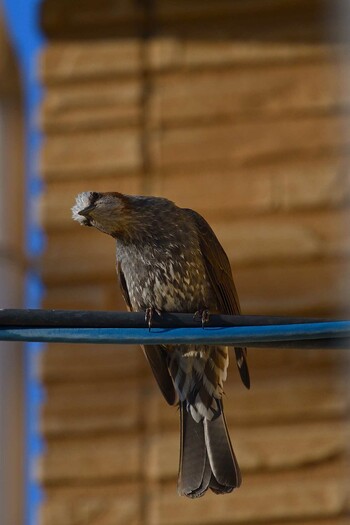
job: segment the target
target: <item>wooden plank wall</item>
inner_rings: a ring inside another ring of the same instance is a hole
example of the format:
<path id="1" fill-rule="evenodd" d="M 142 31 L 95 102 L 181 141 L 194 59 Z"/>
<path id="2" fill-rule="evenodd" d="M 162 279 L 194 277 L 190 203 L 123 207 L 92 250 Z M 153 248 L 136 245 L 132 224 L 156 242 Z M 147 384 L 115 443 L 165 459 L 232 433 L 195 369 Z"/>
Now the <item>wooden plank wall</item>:
<path id="1" fill-rule="evenodd" d="M 111 190 L 162 195 L 200 211 L 211 223 L 231 258 L 244 312 L 249 313 L 343 315 L 348 311 L 349 217 L 348 137 L 344 133 L 349 96 L 341 86 L 341 70 L 336 53 L 341 44 L 332 41 L 325 23 L 335 24 L 325 2 L 313 0 L 259 1 L 155 0 L 151 2 L 45 0 L 41 20 L 49 41 L 41 59 L 41 74 L 46 90 L 39 118 L 45 134 L 40 163 L 46 189 L 39 207 L 41 220 L 47 235 L 47 249 L 41 264 L 46 291 L 45 307 L 109 309 L 123 308 L 115 282 L 113 241 L 97 232 L 81 228 L 69 218 L 75 194 L 87 190 Z M 41 422 L 48 449 L 38 463 L 37 474 L 46 491 L 41 516 L 42 525 L 120 525 L 165 525 L 255 523 L 346 525 L 350 508 L 347 458 L 349 397 L 346 376 L 347 359 L 344 352 L 250 351 L 252 391 L 242 389 L 233 365 L 227 385 L 226 411 L 232 438 L 243 471 L 244 484 L 235 494 L 221 498 L 209 494 L 196 502 L 177 497 L 178 414 L 164 403 L 138 350 L 127 348 L 48 345 L 38 369 L 47 391 Z"/>

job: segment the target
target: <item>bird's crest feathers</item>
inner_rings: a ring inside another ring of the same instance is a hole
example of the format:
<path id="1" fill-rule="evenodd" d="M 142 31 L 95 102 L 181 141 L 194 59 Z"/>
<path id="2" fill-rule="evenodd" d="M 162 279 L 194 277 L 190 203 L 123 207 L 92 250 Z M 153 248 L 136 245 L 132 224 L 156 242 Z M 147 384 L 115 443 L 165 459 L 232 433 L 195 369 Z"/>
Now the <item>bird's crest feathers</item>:
<path id="1" fill-rule="evenodd" d="M 88 192 L 83 192 L 77 195 L 75 205 L 71 208 L 72 214 L 72 218 L 78 222 L 83 226 L 87 226 L 89 221 L 83 216 L 78 213 L 82 211 L 88 207 L 92 204 L 92 198 L 95 192 L 87 191 Z"/>

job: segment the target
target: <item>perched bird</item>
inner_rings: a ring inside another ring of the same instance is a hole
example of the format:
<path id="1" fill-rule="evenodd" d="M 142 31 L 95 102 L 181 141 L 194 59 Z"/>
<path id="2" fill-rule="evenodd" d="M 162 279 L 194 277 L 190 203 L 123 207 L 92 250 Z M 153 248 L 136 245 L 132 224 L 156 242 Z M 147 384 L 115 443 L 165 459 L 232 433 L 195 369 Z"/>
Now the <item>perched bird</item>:
<path id="1" fill-rule="evenodd" d="M 228 258 L 213 231 L 206 221 L 195 211 L 178 207 L 172 202 L 164 198 L 125 195 L 117 192 L 100 193 L 94 192 L 85 192 L 78 195 L 72 211 L 74 219 L 84 226 L 92 226 L 116 239 L 117 272 L 120 285 L 126 303 L 130 311 L 194 313 L 208 311 L 228 314 L 240 314 L 240 308 Z M 159 386 L 167 402 L 171 405 L 178 403 L 180 411 L 180 462 L 178 484 L 179 494 L 193 498 L 202 496 L 208 488 L 218 494 L 230 492 L 241 484 L 241 473 L 232 448 L 223 411 L 223 384 L 226 379 L 229 359 L 227 346 L 192 345 L 148 345 L 143 348 Z M 244 385 L 249 389 L 250 383 L 245 348 L 235 348 L 237 364 Z"/>

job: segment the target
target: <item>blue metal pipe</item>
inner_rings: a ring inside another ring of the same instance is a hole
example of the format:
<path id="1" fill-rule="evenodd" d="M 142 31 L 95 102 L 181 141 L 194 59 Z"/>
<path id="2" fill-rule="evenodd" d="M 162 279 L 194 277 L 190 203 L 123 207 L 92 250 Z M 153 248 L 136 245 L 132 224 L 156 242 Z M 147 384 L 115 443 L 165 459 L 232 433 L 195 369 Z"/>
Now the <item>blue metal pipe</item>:
<path id="1" fill-rule="evenodd" d="M 338 339 L 348 340 L 350 349 L 350 321 L 329 321 L 298 324 L 232 327 L 176 328 L 153 328 L 149 330 L 145 328 L 35 328 L 26 327 L 22 328 L 0 327 L 0 340 L 73 343 L 139 344 L 212 344 L 258 346 L 266 344 L 279 342 L 282 348 L 288 342 L 288 346 L 303 347 L 304 343 L 311 340 L 334 340 L 335 346 Z"/>

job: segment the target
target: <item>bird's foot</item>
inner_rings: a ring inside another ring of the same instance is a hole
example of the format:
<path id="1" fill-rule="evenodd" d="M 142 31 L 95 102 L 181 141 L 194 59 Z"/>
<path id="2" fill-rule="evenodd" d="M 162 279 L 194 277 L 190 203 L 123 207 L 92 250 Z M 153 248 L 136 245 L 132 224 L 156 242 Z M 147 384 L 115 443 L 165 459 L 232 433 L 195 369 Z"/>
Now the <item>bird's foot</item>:
<path id="1" fill-rule="evenodd" d="M 148 325 L 149 332 L 151 330 L 153 318 L 154 318 L 155 313 L 159 315 L 160 317 L 161 313 L 160 310 L 158 310 L 152 306 L 151 306 L 147 308 L 145 312 L 145 321 Z"/>
<path id="2" fill-rule="evenodd" d="M 199 318 L 201 321 L 202 327 L 203 329 L 208 322 L 210 318 L 210 311 L 207 309 L 198 309 L 200 310 L 196 311 L 193 317 L 194 321 L 195 320 Z"/>

